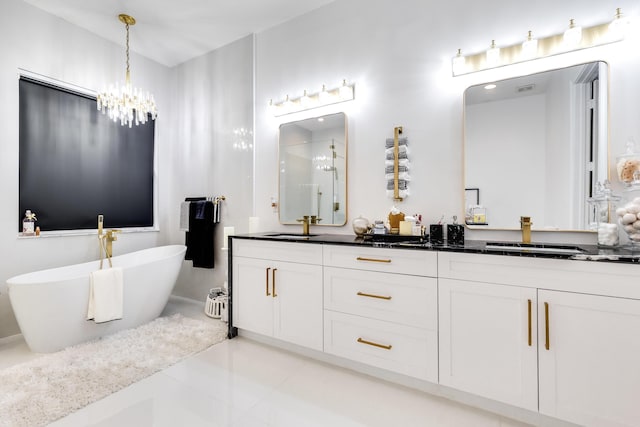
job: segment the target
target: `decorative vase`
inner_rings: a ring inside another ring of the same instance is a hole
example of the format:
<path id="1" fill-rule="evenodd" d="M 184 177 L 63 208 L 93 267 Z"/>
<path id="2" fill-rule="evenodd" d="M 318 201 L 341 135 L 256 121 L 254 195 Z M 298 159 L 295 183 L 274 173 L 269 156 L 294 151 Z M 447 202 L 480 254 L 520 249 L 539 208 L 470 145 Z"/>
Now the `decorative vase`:
<path id="1" fill-rule="evenodd" d="M 368 232 L 370 225 L 370 224 L 369 220 L 361 216 L 359 216 L 352 221 L 352 225 L 354 232 L 357 236 L 362 236 Z"/>

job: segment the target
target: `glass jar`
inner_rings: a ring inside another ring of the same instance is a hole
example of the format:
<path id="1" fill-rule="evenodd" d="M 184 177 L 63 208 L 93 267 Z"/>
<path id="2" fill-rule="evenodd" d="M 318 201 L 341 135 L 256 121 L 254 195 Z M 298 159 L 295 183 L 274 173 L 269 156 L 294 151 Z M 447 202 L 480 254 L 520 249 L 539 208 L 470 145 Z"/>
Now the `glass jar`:
<path id="1" fill-rule="evenodd" d="M 640 172 L 640 152 L 637 150 L 634 139 L 630 138 L 626 145 L 626 149 L 625 153 L 616 157 L 616 167 L 618 178 L 625 186 L 629 186 L 634 181 L 634 172 Z"/>
<path id="2" fill-rule="evenodd" d="M 619 245 L 619 230 L 617 216 L 617 208 L 622 198 L 611 190 L 609 181 L 605 179 L 604 184 L 596 183 L 596 191 L 593 197 L 588 200 L 593 209 L 593 225 L 590 224 L 590 228 L 597 231 L 598 241 L 598 246 L 607 247 L 614 247 Z"/>
<path id="3" fill-rule="evenodd" d="M 634 179 L 623 192 L 623 205 L 616 210 L 620 226 L 628 236 L 631 248 L 640 248 L 640 171 L 635 174 Z"/>

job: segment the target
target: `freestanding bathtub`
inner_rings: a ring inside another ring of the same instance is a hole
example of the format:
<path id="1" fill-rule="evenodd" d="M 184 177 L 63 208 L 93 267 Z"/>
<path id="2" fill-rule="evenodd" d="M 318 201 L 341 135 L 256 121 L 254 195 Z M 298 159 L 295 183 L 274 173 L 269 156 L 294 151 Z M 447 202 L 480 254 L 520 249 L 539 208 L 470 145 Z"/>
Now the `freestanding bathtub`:
<path id="1" fill-rule="evenodd" d="M 25 340 L 32 351 L 42 353 L 54 352 L 69 346 L 122 330 L 132 328 L 148 322 L 158 317 L 166 305 L 176 281 L 185 255 L 186 247 L 182 245 L 170 245 L 141 250 L 112 258 L 113 266 L 123 268 L 123 319 L 98 324 L 86 320 L 90 282 L 89 276 L 91 272 L 99 269 L 99 261 L 92 262 L 39 271 L 16 276 L 7 281 L 10 301 L 18 323 Z M 102 268 L 109 268 L 107 259 Z"/>

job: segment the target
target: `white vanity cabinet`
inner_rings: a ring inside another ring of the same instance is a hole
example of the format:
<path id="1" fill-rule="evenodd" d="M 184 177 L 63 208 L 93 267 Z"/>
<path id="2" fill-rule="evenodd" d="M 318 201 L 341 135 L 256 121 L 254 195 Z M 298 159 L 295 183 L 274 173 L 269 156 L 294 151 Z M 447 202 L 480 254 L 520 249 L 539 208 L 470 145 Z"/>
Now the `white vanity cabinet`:
<path id="1" fill-rule="evenodd" d="M 440 364 L 440 380 L 441 384 L 529 409 L 538 409 L 540 413 L 586 426 L 640 426 L 640 368 L 640 301 L 638 297 L 640 278 L 640 266 L 635 265 L 441 252 L 439 256 Z M 528 329 L 532 327 L 530 344 Z"/>
<path id="2" fill-rule="evenodd" d="M 500 285 L 439 278 L 440 383 L 448 386 L 534 411 L 538 410 L 536 290 L 532 288 Z"/>
<path id="3" fill-rule="evenodd" d="M 640 300 L 618 298 L 543 290 L 538 293 L 539 304 L 538 311 L 540 390 L 540 413 L 588 426 L 640 426 Z M 635 283 L 640 286 L 640 279 Z"/>
<path id="4" fill-rule="evenodd" d="M 301 244 L 281 242 L 269 242 L 254 240 L 234 239 L 232 264 L 233 284 L 233 323 L 236 327 L 313 349 L 323 351 L 322 267 L 322 244 Z"/>
<path id="5" fill-rule="evenodd" d="M 324 253 L 324 351 L 328 353 L 377 367 L 433 382 L 437 382 L 437 267 L 437 256 L 435 252 L 331 245 L 325 245 Z"/>

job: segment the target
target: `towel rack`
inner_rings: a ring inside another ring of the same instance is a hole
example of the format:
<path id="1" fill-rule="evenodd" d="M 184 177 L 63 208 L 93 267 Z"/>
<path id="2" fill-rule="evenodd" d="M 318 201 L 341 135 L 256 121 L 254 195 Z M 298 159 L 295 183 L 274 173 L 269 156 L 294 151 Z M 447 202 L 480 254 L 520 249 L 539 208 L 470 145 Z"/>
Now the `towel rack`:
<path id="1" fill-rule="evenodd" d="M 394 201 L 400 201 L 404 200 L 399 196 L 399 135 L 402 134 L 402 130 L 403 130 L 402 126 L 394 127 Z"/>
<path id="2" fill-rule="evenodd" d="M 394 128 L 394 137 L 386 140 L 385 147 L 386 145 L 385 156 L 387 161 L 385 170 L 387 181 L 387 195 L 393 198 L 394 201 L 401 202 L 408 194 L 408 172 L 409 168 L 408 163 L 408 142 L 405 137 L 401 139 L 400 136 L 403 132 L 403 126 L 398 126 Z M 400 150 L 400 145 L 403 145 L 403 151 Z M 402 157 L 402 166 L 400 160 Z"/>

